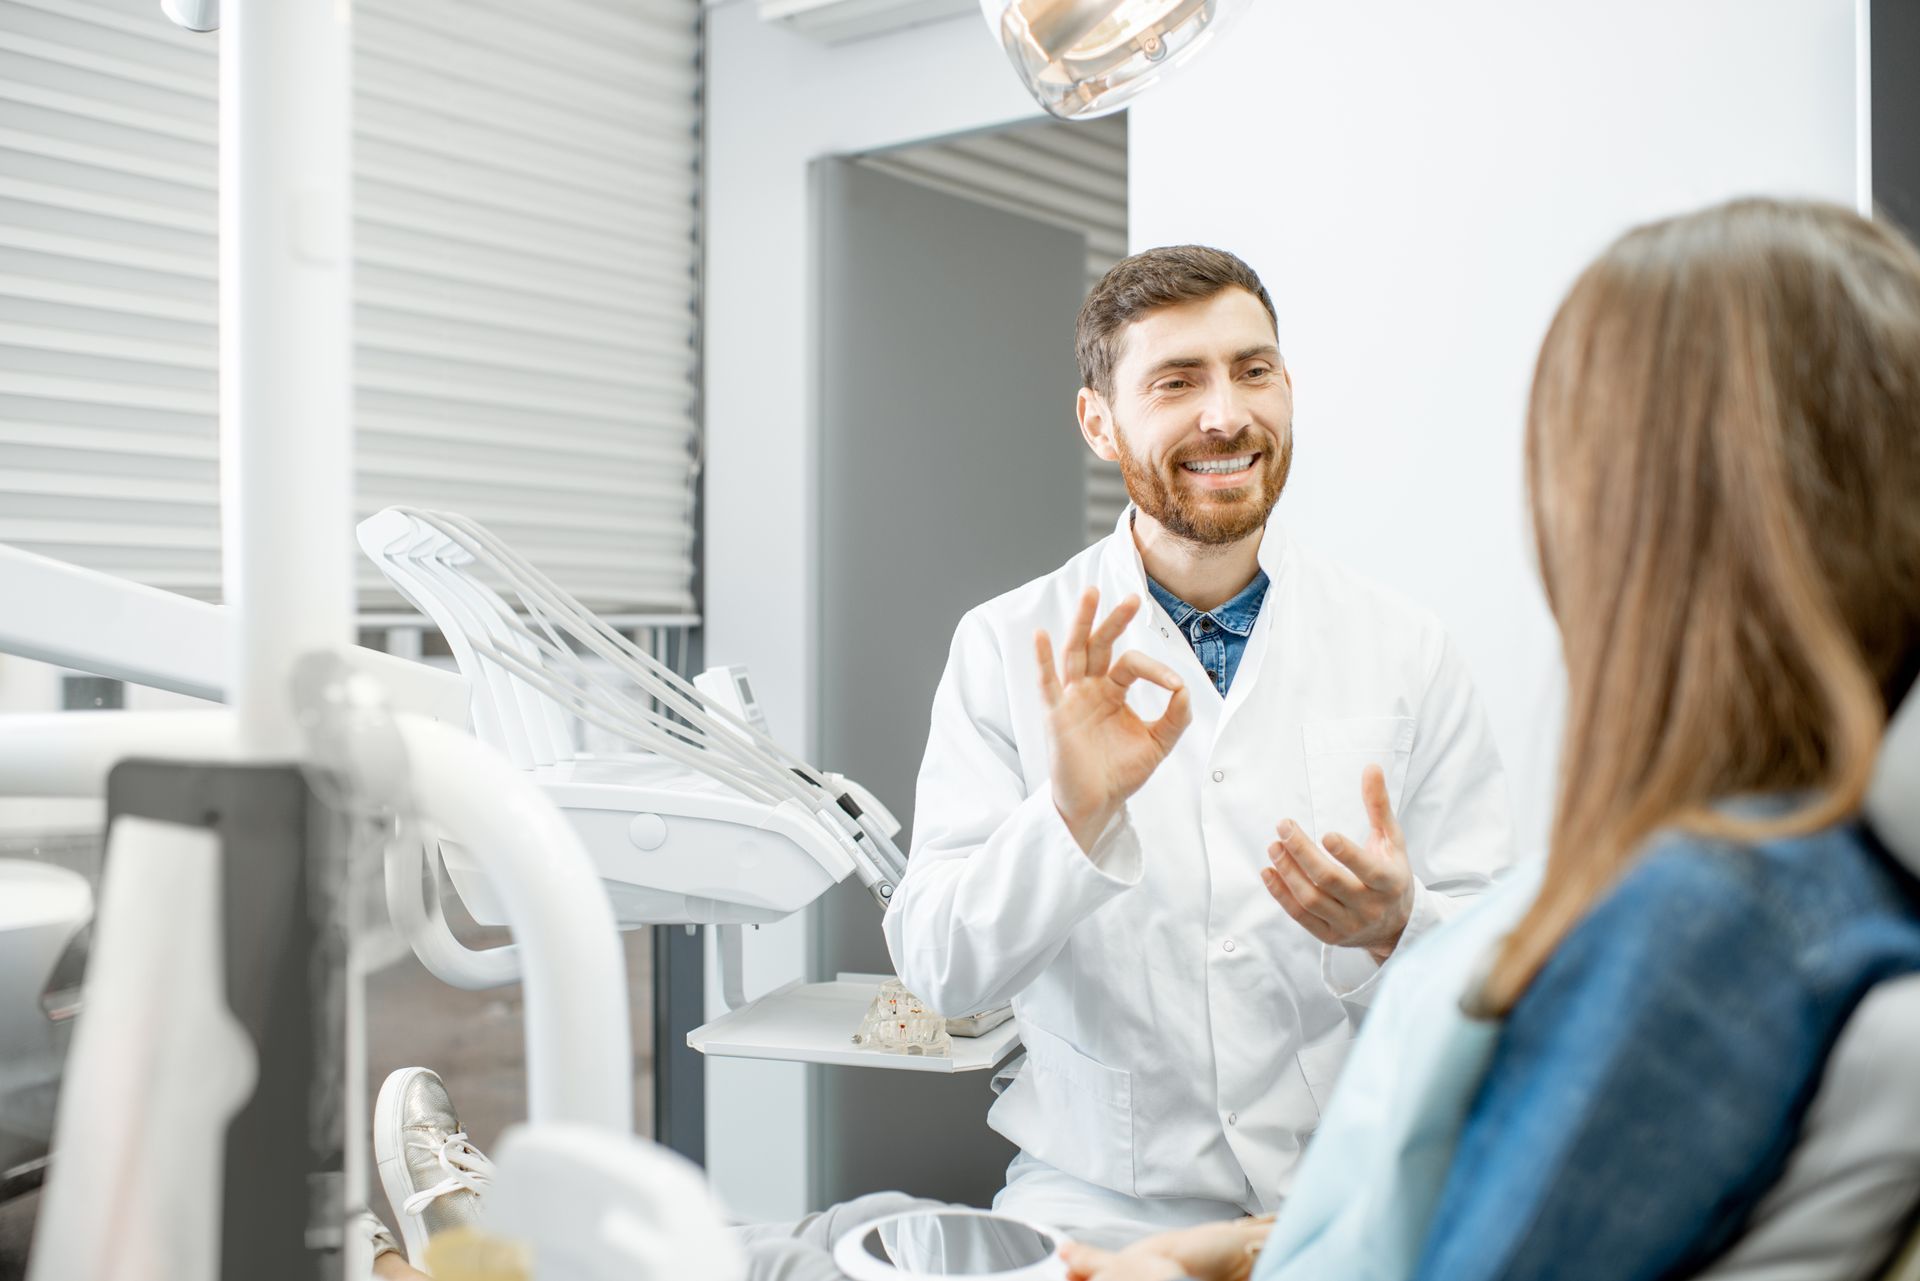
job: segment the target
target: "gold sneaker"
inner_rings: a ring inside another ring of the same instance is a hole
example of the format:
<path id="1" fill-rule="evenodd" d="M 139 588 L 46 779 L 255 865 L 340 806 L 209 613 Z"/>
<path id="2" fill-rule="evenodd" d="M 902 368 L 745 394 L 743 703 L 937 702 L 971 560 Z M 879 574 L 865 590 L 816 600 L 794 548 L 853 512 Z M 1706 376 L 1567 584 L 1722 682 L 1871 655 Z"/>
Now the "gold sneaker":
<path id="1" fill-rule="evenodd" d="M 378 1095 L 374 1120 L 374 1154 L 381 1181 L 406 1245 L 407 1258 L 417 1267 L 424 1259 L 427 1239 L 447 1229 L 478 1226 L 484 1219 L 484 1194 L 492 1180 L 493 1164 L 464 1134 L 445 1086 L 436 1073 L 422 1066 L 397 1070 L 386 1079 Z"/>

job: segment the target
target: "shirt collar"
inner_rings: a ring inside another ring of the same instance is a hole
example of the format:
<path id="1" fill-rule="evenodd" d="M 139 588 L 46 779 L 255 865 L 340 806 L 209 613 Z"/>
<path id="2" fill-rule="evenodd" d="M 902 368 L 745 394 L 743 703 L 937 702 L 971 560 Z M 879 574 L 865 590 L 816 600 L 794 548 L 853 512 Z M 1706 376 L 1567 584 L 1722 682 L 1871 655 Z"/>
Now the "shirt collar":
<path id="1" fill-rule="evenodd" d="M 1162 607 L 1177 626 L 1184 627 L 1189 618 L 1197 612 L 1196 608 L 1179 598 L 1148 575 L 1146 581 L 1149 592 L 1157 603 Z"/>
<path id="2" fill-rule="evenodd" d="M 1263 568 L 1257 572 L 1255 578 L 1232 599 L 1206 613 L 1220 627 L 1242 637 L 1248 636 L 1254 627 L 1270 581 Z M 1151 594 L 1177 625 L 1183 628 L 1193 616 L 1202 612 L 1148 576 L 1147 585 Z"/>
<path id="3" fill-rule="evenodd" d="M 1270 583 L 1267 572 L 1263 569 L 1257 572 L 1255 578 L 1233 598 L 1210 612 L 1216 624 L 1243 637 L 1250 634 L 1257 619 Z"/>

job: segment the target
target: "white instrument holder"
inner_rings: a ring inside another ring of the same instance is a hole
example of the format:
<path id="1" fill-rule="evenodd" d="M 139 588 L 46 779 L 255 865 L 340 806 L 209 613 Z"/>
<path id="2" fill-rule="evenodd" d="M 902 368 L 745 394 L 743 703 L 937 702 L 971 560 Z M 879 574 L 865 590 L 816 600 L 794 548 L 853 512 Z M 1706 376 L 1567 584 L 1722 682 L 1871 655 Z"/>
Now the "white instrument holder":
<path id="1" fill-rule="evenodd" d="M 741 927 L 780 920 L 853 874 L 884 904 L 905 868 L 893 839 L 901 825 L 868 791 L 846 777 L 816 770 L 772 741 L 740 669 L 719 669 L 690 684 L 614 630 L 476 523 L 451 513 L 389 507 L 359 525 L 359 543 L 401 594 L 441 629 L 471 692 L 475 735 L 514 762 L 560 808 L 594 861 L 621 925 L 714 925 L 720 984 L 729 1014 L 688 1036 L 702 1053 L 947 1072 L 994 1066 L 1016 1043 L 1012 1025 L 968 1044 L 964 1062 L 861 1052 L 850 1044 L 879 976 L 863 987 L 850 975 L 826 984 L 789 984 L 753 1002 L 746 1001 Z M 483 925 L 504 922 L 509 906 L 464 849 L 428 830 L 396 842 L 386 867 L 389 909 L 396 926 L 429 971 L 454 986 L 483 989 L 515 980 L 521 968 L 515 945 L 472 950 L 453 935 L 439 901 L 434 853 L 470 914 Z M 578 726 L 604 730 L 637 750 L 595 757 L 576 750 Z"/>

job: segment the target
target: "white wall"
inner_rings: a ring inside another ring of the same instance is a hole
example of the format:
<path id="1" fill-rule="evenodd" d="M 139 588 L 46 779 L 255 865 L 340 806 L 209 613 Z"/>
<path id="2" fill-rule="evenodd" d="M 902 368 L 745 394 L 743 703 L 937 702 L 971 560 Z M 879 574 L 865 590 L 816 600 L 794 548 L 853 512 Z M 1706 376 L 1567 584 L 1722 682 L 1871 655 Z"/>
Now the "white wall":
<path id="1" fill-rule="evenodd" d="M 706 282 L 705 287 L 705 661 L 750 665 L 773 734 L 811 757 L 815 748 L 815 524 L 813 518 L 809 280 L 811 253 L 807 167 L 817 157 L 864 151 L 1038 116 L 976 14 L 837 46 L 824 45 L 758 21 L 753 0 L 724 0 L 708 13 Z M 708 1062 L 708 1164 L 716 1188 L 734 1215 L 750 1220 L 792 1218 L 807 1210 L 807 1100 L 803 1068 L 716 1058 Z M 748 934 L 747 985 L 749 997 L 805 972 L 810 949 L 803 919 Z"/>
<path id="2" fill-rule="evenodd" d="M 1550 622 L 1534 576 L 1522 485 L 1522 418 L 1533 359 L 1553 310 L 1580 268 L 1618 233 L 1639 221 L 1745 193 L 1811 194 L 1851 203 L 1855 189 L 1854 7 L 1850 0 L 1610 0 L 1607 4 L 1518 3 L 1513 0 L 1321 2 L 1252 4 L 1241 26 L 1131 111 L 1131 238 L 1134 248 L 1195 240 L 1235 250 L 1259 271 L 1274 297 L 1297 394 L 1296 464 L 1282 510 L 1294 534 L 1440 612 L 1471 664 L 1508 765 L 1529 852 L 1538 852 L 1548 813 L 1559 674 Z"/>

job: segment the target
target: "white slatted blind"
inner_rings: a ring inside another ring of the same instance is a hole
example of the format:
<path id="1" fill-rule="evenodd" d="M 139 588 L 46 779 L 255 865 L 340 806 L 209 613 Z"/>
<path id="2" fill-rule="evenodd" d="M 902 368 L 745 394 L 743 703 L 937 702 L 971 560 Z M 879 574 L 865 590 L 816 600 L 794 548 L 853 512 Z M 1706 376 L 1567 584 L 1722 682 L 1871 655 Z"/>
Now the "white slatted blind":
<path id="1" fill-rule="evenodd" d="M 940 143 L 916 146 L 867 156 L 864 162 L 900 177 L 1082 232 L 1087 242 L 1086 283 L 1089 290 L 1127 251 L 1127 118 L 1122 114 L 1085 123 L 1039 122 Z M 1127 500 L 1118 467 L 1089 455 L 1086 477 L 1087 536 L 1091 542 L 1110 533 Z"/>
<path id="2" fill-rule="evenodd" d="M 355 0 L 356 404 L 359 514 L 396 502 L 450 508 L 478 518 L 590 604 L 609 611 L 692 611 L 699 0 Z M 0 0 L 0 541 L 208 599 L 219 597 L 217 486 L 217 40 L 169 24 L 155 0 Z M 369 564 L 361 575 L 363 610 L 400 604 Z"/>

